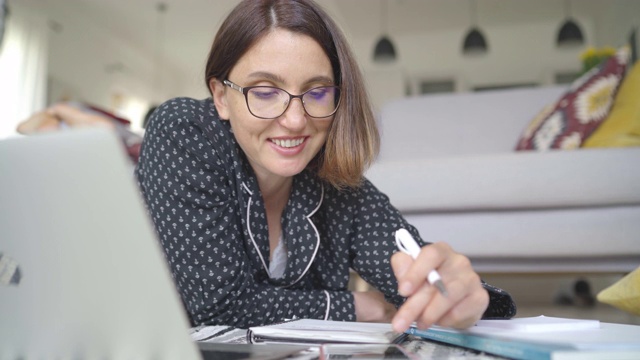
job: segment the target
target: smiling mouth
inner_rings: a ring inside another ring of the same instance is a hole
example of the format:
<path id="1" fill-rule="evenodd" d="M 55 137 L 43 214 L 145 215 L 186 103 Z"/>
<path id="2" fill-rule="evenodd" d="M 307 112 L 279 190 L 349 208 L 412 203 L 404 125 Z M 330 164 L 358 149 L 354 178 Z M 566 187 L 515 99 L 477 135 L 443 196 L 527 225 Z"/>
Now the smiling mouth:
<path id="1" fill-rule="evenodd" d="M 285 148 L 292 148 L 298 146 L 304 142 L 305 138 L 303 137 L 304 138 L 290 139 L 285 140 L 279 139 L 270 139 L 270 141 L 278 146 Z"/>

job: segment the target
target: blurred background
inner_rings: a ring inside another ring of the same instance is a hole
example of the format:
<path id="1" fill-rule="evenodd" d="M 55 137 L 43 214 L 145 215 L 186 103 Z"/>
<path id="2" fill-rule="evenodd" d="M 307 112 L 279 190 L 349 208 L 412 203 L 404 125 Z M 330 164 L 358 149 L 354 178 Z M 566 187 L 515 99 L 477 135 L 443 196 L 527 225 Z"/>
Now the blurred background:
<path id="1" fill-rule="evenodd" d="M 631 30 L 640 24 L 640 1 L 631 0 L 319 0 L 339 24 L 350 41 L 366 79 L 376 109 L 394 98 L 437 92 L 481 91 L 489 89 L 569 83 L 582 71 L 581 55 L 589 48 L 618 47 L 627 41 Z M 32 112 L 56 101 L 75 100 L 91 103 L 131 120 L 133 130 L 139 129 L 144 115 L 150 106 L 174 96 L 207 97 L 208 93 L 203 80 L 203 70 L 210 44 L 221 21 L 238 0 L 6 0 L 8 15 L 0 59 L 0 117 L 0 138 L 13 135 L 16 123 Z M 374 58 L 376 47 L 381 57 Z"/>
<path id="2" fill-rule="evenodd" d="M 318 0 L 342 28 L 359 62 L 376 111 L 393 99 L 427 94 L 570 84 L 600 54 L 610 55 L 614 49 L 636 39 L 631 33 L 640 26 L 640 0 Z M 0 139 L 15 135 L 16 125 L 33 113 L 55 102 L 73 100 L 93 105 L 130 120 L 132 130 L 140 132 L 143 118 L 149 108 L 175 96 L 209 97 L 203 78 L 206 59 L 213 37 L 224 18 L 239 0 L 0 0 L 0 25 L 4 19 L 4 32 L 0 29 Z M 589 275 L 586 287 L 580 274 L 526 274 L 515 277 L 508 274 L 481 274 L 488 282 L 509 290 L 521 305 L 519 316 L 539 314 L 594 318 L 616 322 L 640 323 L 640 318 L 610 308 L 594 307 L 592 295 L 620 278 L 620 274 Z"/>

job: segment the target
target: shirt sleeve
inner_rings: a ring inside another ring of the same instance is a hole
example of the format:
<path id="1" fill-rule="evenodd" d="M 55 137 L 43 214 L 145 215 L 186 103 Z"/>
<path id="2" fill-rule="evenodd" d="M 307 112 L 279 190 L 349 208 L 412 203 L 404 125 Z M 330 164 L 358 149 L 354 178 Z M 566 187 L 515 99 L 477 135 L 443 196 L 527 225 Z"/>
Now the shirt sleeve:
<path id="1" fill-rule="evenodd" d="M 159 107 L 151 119 L 146 133 L 137 170 L 138 181 L 180 295 L 193 325 L 204 324 L 230 325 L 243 328 L 297 318 L 354 320 L 353 299 L 351 293 L 344 291 L 282 289 L 264 282 L 257 282 L 254 269 L 247 255 L 241 235 L 243 231 L 231 173 L 228 166 L 228 153 L 216 141 L 225 141 L 223 137 L 216 138 L 216 134 L 227 129 L 217 129 L 212 125 L 204 132 L 204 125 L 192 119 L 212 117 L 194 105 L 195 100 L 174 100 Z"/>
<path id="2" fill-rule="evenodd" d="M 352 224 L 352 233 L 353 238 L 350 250 L 352 258 L 352 268 L 368 283 L 384 294 L 387 301 L 398 307 L 404 303 L 405 298 L 399 295 L 397 290 L 398 284 L 390 263 L 391 257 L 397 250 L 394 237 L 395 231 L 401 228 L 408 230 L 420 245 L 425 245 L 416 229 L 408 223 L 395 207 L 390 204 L 388 197 L 373 186 L 369 181 L 365 180 L 359 188 L 350 194 L 356 210 L 353 215 Z"/>
<path id="3" fill-rule="evenodd" d="M 395 241 L 395 231 L 403 227 L 410 232 L 419 245 L 423 246 L 429 244 L 421 238 L 417 229 L 408 223 L 397 209 L 391 205 L 388 197 L 377 189 L 367 179 L 355 195 L 360 199 L 354 219 L 354 239 L 351 249 L 354 259 L 352 265 L 355 271 L 366 281 L 384 294 L 387 301 L 399 307 L 406 299 L 397 293 L 398 284 L 390 264 L 391 255 L 398 251 Z M 483 288 L 489 293 L 490 303 L 482 318 L 512 318 L 516 312 L 516 306 L 510 295 L 505 291 L 482 281 Z"/>

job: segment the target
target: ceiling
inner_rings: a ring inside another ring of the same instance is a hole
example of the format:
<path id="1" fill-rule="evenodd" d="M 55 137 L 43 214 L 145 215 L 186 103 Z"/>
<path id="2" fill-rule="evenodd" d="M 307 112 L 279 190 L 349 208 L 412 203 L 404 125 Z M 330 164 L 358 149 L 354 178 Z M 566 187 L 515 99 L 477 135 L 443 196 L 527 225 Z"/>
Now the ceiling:
<path id="1" fill-rule="evenodd" d="M 50 15 L 50 21 L 64 29 L 65 16 L 80 16 L 111 32 L 119 39 L 153 57 L 161 56 L 166 66 L 179 70 L 203 63 L 214 35 L 224 17 L 240 0 L 13 0 L 26 2 L 45 8 Z M 343 28 L 348 37 L 363 39 L 371 38 L 372 43 L 382 31 L 394 35 L 462 28 L 468 27 L 472 21 L 470 0 L 318 0 Z M 477 0 L 477 22 L 496 25 L 539 21 L 543 19 L 556 19 L 559 23 L 565 15 L 565 3 L 557 0 L 514 1 L 510 0 Z M 592 12 L 607 6 L 608 1 L 592 0 L 581 0 L 572 5 L 571 12 L 575 15 L 585 8 Z M 160 2 L 167 5 L 164 13 L 157 10 Z M 387 23 L 383 25 L 383 9 L 387 7 Z"/>

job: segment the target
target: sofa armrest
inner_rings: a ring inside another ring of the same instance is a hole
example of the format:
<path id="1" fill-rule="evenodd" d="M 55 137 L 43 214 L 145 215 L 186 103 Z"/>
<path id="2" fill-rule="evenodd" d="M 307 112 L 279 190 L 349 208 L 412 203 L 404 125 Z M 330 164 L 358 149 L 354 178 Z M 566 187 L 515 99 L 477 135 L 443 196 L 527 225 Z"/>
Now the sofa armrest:
<path id="1" fill-rule="evenodd" d="M 640 148 L 608 148 L 604 149 L 581 149 L 572 151 L 518 152 L 392 162 L 377 162 L 366 174 L 373 184 L 389 196 L 392 203 L 404 213 L 420 212 L 560 208 L 592 206 L 615 206 L 640 203 Z"/>

